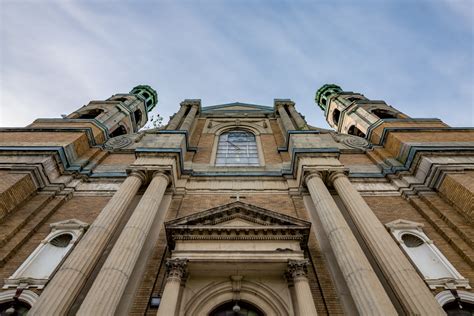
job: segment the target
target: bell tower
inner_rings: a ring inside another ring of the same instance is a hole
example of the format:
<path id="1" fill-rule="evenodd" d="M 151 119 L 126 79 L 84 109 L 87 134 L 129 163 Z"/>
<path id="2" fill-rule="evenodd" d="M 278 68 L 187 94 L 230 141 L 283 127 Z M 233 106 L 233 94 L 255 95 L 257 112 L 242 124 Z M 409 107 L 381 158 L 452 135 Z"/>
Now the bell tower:
<path id="1" fill-rule="evenodd" d="M 391 106 L 380 100 L 370 100 L 363 95 L 359 93 L 344 91 L 338 86 L 334 84 L 325 84 L 316 92 L 315 101 L 318 106 L 325 112 L 325 117 L 329 125 L 341 133 L 354 135 L 361 137 L 366 137 L 369 127 L 381 121 L 392 119 L 398 119 L 409 118 L 407 116 Z"/>
<path id="2" fill-rule="evenodd" d="M 93 120 L 107 130 L 109 137 L 114 137 L 125 134 L 134 133 L 144 126 L 148 119 L 148 112 L 152 110 L 156 105 L 158 101 L 157 93 L 154 89 L 147 85 L 138 85 L 132 89 L 128 94 L 115 94 L 106 100 L 92 101 L 88 104 L 84 106 L 67 116 L 67 119 L 82 120 Z"/>

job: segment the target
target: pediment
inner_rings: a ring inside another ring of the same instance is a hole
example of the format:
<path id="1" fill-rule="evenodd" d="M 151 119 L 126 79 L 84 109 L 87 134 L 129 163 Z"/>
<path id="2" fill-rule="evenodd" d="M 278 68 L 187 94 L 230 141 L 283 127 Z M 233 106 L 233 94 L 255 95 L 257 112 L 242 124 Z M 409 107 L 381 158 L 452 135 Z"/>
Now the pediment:
<path id="1" fill-rule="evenodd" d="M 170 221 L 165 224 L 167 227 L 182 226 L 218 226 L 224 223 L 237 218 L 250 224 L 258 224 L 258 226 L 283 226 L 306 227 L 311 224 L 306 221 L 269 210 L 250 204 L 238 201 L 237 201 L 203 211 L 187 216 Z"/>
<path id="2" fill-rule="evenodd" d="M 311 224 L 306 221 L 279 213 L 250 204 L 245 203 L 238 201 L 213 208 L 164 223 L 169 244 L 172 248 L 176 239 L 254 239 L 297 239 L 306 244 Z"/>

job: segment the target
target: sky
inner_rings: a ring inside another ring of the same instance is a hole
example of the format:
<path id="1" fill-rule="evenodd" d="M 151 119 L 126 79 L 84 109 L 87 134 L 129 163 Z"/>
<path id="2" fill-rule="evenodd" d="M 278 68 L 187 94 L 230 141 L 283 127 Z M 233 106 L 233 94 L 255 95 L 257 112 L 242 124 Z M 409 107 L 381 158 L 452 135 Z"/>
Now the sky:
<path id="1" fill-rule="evenodd" d="M 325 83 L 339 84 L 343 90 L 360 92 L 370 99 L 383 100 L 411 117 L 440 118 L 451 126 L 474 126 L 474 0 L 396 0 L 327 1 L 279 0 L 136 1 L 0 0 L 0 126 L 14 127 L 27 125 L 37 118 L 51 118 L 70 113 L 92 100 L 103 100 L 116 93 L 126 93 L 139 84 L 148 84 L 158 91 L 159 102 L 151 114 L 160 113 L 166 123 L 184 99 L 202 99 L 202 106 L 239 102 L 272 106 L 274 98 L 290 98 L 312 126 L 327 127 L 322 111 L 314 104 L 314 93 Z"/>

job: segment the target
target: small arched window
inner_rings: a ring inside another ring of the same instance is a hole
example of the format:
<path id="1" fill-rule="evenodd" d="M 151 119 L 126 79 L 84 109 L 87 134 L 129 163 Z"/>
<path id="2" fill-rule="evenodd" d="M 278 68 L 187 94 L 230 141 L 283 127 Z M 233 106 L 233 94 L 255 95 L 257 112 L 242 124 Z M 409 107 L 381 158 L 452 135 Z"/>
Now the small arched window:
<path id="1" fill-rule="evenodd" d="M 216 166 L 259 166 L 259 159 L 255 135 L 249 132 L 242 130 L 235 130 L 221 134 L 219 138 L 216 159 Z"/>

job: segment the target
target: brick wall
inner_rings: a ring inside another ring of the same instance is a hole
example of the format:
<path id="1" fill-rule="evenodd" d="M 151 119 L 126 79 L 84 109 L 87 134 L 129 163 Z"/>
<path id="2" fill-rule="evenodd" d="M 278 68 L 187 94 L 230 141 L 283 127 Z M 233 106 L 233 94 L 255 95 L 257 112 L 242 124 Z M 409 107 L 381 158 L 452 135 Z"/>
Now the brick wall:
<path id="1" fill-rule="evenodd" d="M 470 222 L 474 222 L 474 171 L 469 171 L 464 173 L 447 174 L 444 179 L 440 186 L 439 191 L 441 195 L 456 206 L 460 211 Z"/>
<path id="2" fill-rule="evenodd" d="M 11 173 L 4 171 L 0 171 L 0 221 L 8 214 L 17 206 L 35 192 L 36 188 L 30 175 L 26 174 Z"/>

